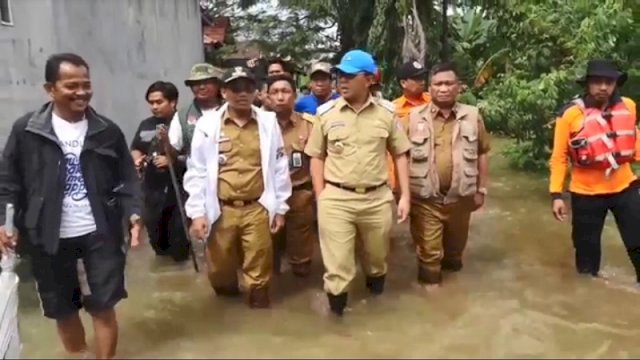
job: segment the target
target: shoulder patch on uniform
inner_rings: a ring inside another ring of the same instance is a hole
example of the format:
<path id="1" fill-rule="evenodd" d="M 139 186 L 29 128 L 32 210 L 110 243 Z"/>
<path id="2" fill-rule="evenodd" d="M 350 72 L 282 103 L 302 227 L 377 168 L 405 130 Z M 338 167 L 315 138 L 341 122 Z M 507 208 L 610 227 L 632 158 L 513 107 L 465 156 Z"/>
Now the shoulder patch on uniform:
<path id="1" fill-rule="evenodd" d="M 316 115 L 321 115 L 327 112 L 331 109 L 336 105 L 336 101 L 335 100 L 331 100 L 321 105 L 317 108 Z"/>
<path id="2" fill-rule="evenodd" d="M 276 159 L 279 159 L 283 157 L 284 155 L 284 147 L 280 146 L 282 147 L 278 147 L 276 153 Z"/>

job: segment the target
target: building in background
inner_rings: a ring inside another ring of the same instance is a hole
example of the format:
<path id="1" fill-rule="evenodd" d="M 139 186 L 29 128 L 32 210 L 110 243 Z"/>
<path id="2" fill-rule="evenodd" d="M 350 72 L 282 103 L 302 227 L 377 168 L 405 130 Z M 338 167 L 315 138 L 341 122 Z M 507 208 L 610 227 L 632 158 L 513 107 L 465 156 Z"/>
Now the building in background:
<path id="1" fill-rule="evenodd" d="M 202 27 L 199 0 L 0 0 L 0 108 L 2 112 L 0 119 L 0 145 L 3 145 L 12 123 L 19 116 L 39 105 L 47 99 L 42 87 L 44 80 L 44 64 L 49 55 L 59 52 L 74 52 L 84 57 L 89 63 L 94 86 L 94 96 L 92 104 L 99 112 L 111 118 L 120 125 L 128 138 L 132 136 L 140 120 L 150 115 L 144 97 L 145 90 L 153 81 L 162 80 L 172 81 L 180 88 L 181 101 L 188 101 L 192 95 L 183 82 L 193 64 L 204 60 Z"/>

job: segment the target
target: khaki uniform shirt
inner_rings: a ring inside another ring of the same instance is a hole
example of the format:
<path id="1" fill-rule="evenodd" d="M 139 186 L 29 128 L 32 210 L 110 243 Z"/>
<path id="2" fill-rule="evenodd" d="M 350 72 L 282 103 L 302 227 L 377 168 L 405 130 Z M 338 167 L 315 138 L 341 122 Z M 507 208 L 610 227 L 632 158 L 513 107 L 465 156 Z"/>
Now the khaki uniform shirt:
<path id="1" fill-rule="evenodd" d="M 304 148 L 311 133 L 313 125 L 313 118 L 307 114 L 302 114 L 294 112 L 287 124 L 279 123 L 281 130 L 285 147 L 285 151 L 289 159 L 289 164 L 291 180 L 293 187 L 307 183 L 311 181 L 309 162 L 309 157 L 304 152 Z"/>
<path id="2" fill-rule="evenodd" d="M 222 200 L 254 200 L 259 198 L 264 190 L 260 149 L 258 124 L 255 116 L 242 127 L 238 126 L 226 111 L 222 116 L 222 123 L 219 148 L 219 170 L 218 197 Z"/>
<path id="3" fill-rule="evenodd" d="M 366 105 L 358 111 L 354 110 L 342 97 L 324 105 L 318 109 L 317 117 L 308 143 L 305 149 L 305 153 L 312 157 L 325 159 L 324 176 L 326 180 L 350 187 L 368 187 L 380 185 L 388 181 L 386 158 L 387 150 L 393 154 L 402 154 L 408 151 L 411 146 L 406 134 L 399 124 L 395 121 L 393 108 L 387 107 L 370 97 Z"/>
<path id="4" fill-rule="evenodd" d="M 453 160 L 452 153 L 453 149 L 452 138 L 456 115 L 456 108 L 454 108 L 447 118 L 434 106 L 433 111 L 438 111 L 433 120 L 434 137 L 434 143 L 435 147 L 434 152 L 436 168 L 440 185 L 440 192 L 445 195 L 450 188 L 453 177 Z M 490 141 L 488 132 L 486 131 L 482 117 L 479 114 L 478 121 L 478 155 L 487 154 L 490 150 Z"/>

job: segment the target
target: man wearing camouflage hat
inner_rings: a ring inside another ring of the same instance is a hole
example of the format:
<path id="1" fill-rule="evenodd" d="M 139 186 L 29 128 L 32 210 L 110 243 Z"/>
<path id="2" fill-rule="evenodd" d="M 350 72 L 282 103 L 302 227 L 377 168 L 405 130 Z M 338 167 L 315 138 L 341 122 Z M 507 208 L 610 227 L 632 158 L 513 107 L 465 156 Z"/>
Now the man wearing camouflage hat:
<path id="1" fill-rule="evenodd" d="M 239 294 L 237 271 L 239 266 L 246 287 L 249 306 L 253 308 L 269 307 L 269 288 L 273 264 L 273 252 L 271 234 L 277 233 L 284 225 L 284 217 L 289 209 L 287 201 L 292 192 L 288 162 L 280 129 L 274 113 L 260 110 L 252 105 L 256 92 L 256 81 L 247 69 L 236 66 L 224 75 L 223 93 L 227 102 L 219 110 L 204 114 L 201 121 L 196 124 L 191 149 L 189 165 L 184 178 L 184 187 L 189 196 L 185 206 L 187 216 L 192 219 L 191 234 L 194 239 L 207 240 L 207 259 L 210 283 L 218 296 L 233 296 Z"/>
<path id="2" fill-rule="evenodd" d="M 174 116 L 171 122 L 168 134 L 169 140 L 174 149 L 179 153 L 184 154 L 188 153 L 196 122 L 203 115 L 207 113 L 212 112 L 222 104 L 223 100 L 220 92 L 222 69 L 217 68 L 207 63 L 201 63 L 193 66 L 191 70 L 189 78 L 184 82 L 187 87 L 190 87 L 194 95 L 193 101 L 189 104 L 181 108 Z"/>
<path id="3" fill-rule="evenodd" d="M 323 62 L 318 62 L 313 64 L 309 73 L 310 81 L 311 94 L 300 97 L 297 101 L 295 105 L 294 111 L 300 113 L 307 113 L 315 116 L 318 107 L 323 104 L 331 100 L 338 98 L 340 95 L 332 91 L 331 82 L 332 67 L 329 63 Z"/>

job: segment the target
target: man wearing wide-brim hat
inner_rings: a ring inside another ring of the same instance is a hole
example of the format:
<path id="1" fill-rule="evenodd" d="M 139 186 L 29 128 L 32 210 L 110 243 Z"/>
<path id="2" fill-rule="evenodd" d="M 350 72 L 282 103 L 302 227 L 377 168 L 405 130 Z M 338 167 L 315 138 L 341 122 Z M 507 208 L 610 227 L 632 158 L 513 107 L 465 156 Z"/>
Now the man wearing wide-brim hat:
<path id="1" fill-rule="evenodd" d="M 570 185 L 572 217 L 572 239 L 575 250 L 575 262 L 578 273 L 598 277 L 600 268 L 601 254 L 601 236 L 608 211 L 613 213 L 622 239 L 636 274 L 636 281 L 640 282 L 640 199 L 640 184 L 630 164 L 639 160 L 640 143 L 636 126 L 636 105 L 634 101 L 619 95 L 618 90 L 627 80 L 627 74 L 620 71 L 613 62 L 606 60 L 593 60 L 588 62 L 586 74 L 576 81 L 584 88 L 584 95 L 574 100 L 562 113 L 555 123 L 554 145 L 550 163 L 551 176 L 549 189 L 551 194 L 553 214 L 558 221 L 566 221 L 567 211 L 563 198 L 564 184 L 570 158 L 571 164 L 571 180 Z"/>
<path id="2" fill-rule="evenodd" d="M 189 76 L 184 82 L 187 87 L 190 87 L 194 95 L 193 101 L 176 112 L 170 126 L 168 135 L 170 143 L 179 153 L 186 154 L 188 151 L 196 122 L 203 114 L 214 111 L 223 103 L 221 92 L 220 93 L 223 70 L 207 63 L 200 63 L 193 66 Z"/>

